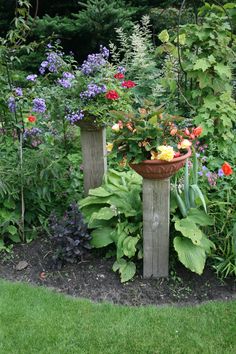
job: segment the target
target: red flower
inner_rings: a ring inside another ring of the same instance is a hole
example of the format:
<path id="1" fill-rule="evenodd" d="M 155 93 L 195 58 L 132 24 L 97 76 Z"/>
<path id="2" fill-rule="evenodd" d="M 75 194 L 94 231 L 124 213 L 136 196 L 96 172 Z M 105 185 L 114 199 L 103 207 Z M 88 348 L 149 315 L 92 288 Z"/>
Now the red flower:
<path id="1" fill-rule="evenodd" d="M 232 174 L 233 172 L 233 171 L 230 165 L 226 162 L 222 165 L 222 166 L 221 168 L 224 174 L 225 175 L 227 176 Z"/>
<path id="2" fill-rule="evenodd" d="M 35 123 L 37 119 L 36 118 L 35 116 L 31 115 L 32 116 L 28 116 L 27 118 L 30 123 Z"/>
<path id="3" fill-rule="evenodd" d="M 118 93 L 116 92 L 118 91 L 112 90 L 111 90 L 107 92 L 105 96 L 107 99 L 113 100 L 117 100 L 119 97 Z"/>
<path id="4" fill-rule="evenodd" d="M 124 74 L 120 73 L 116 73 L 114 76 L 114 78 L 119 79 L 123 79 L 124 78 Z"/>
<path id="5" fill-rule="evenodd" d="M 193 129 L 193 134 L 197 137 L 201 135 L 203 130 L 203 128 L 199 126 L 200 127 L 195 127 L 197 128 Z"/>
<path id="6" fill-rule="evenodd" d="M 181 155 L 181 153 L 179 152 L 175 152 L 174 154 L 174 158 L 180 157 Z"/>
<path id="7" fill-rule="evenodd" d="M 127 81 L 123 81 L 122 86 L 123 87 L 128 88 L 132 88 L 136 86 L 136 83 L 132 82 L 134 81 L 129 80 Z"/>

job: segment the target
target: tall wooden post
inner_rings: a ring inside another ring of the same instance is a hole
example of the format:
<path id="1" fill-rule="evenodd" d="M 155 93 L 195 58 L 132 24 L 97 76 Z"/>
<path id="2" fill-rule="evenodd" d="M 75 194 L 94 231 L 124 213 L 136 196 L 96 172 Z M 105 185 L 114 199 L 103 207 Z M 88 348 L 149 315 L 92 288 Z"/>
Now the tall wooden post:
<path id="1" fill-rule="evenodd" d="M 84 183 L 84 187 L 85 195 L 89 194 L 88 193 L 89 189 L 98 187 L 101 185 L 104 174 L 107 170 L 106 145 L 106 130 L 104 127 L 91 129 L 87 130 L 81 127 L 81 141 L 82 153 L 83 165 Z"/>
<path id="2" fill-rule="evenodd" d="M 144 278 L 151 278 L 168 277 L 169 259 L 169 218 L 170 182 L 169 178 L 160 180 L 144 179 L 143 180 L 143 241 L 144 253 L 143 274 Z"/>

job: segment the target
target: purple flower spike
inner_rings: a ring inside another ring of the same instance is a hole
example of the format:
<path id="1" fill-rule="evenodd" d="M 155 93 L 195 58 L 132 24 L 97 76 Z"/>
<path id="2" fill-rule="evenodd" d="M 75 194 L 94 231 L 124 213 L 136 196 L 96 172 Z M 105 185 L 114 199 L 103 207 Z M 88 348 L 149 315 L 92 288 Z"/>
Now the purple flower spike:
<path id="1" fill-rule="evenodd" d="M 66 118 L 69 122 L 71 125 L 75 125 L 76 123 L 82 119 L 83 119 L 84 115 L 83 111 L 78 110 L 77 112 L 72 112 L 67 115 Z"/>
<path id="2" fill-rule="evenodd" d="M 101 44 L 100 47 L 100 52 L 105 59 L 108 59 L 110 54 L 109 49 L 105 47 L 104 48 Z"/>
<path id="3" fill-rule="evenodd" d="M 15 99 L 12 95 L 10 98 L 9 96 L 8 103 L 8 107 L 10 111 L 10 112 L 15 113 L 16 111 L 16 104 Z"/>
<path id="4" fill-rule="evenodd" d="M 223 177 L 224 175 L 224 173 L 222 169 L 219 169 L 218 171 L 218 175 L 219 177 Z"/>
<path id="5" fill-rule="evenodd" d="M 46 104 L 44 99 L 40 98 L 35 98 L 33 101 L 33 109 L 31 109 L 35 112 L 40 113 L 44 113 L 46 110 Z"/>

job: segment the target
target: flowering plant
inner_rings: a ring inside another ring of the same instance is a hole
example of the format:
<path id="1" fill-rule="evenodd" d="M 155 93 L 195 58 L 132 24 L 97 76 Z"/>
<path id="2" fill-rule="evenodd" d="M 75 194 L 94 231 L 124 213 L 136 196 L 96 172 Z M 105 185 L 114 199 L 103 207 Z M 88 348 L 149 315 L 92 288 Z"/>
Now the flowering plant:
<path id="1" fill-rule="evenodd" d="M 139 109 L 139 115 L 129 114 L 112 126 L 113 136 L 112 153 L 117 157 L 119 161 L 131 163 L 138 163 L 144 160 L 156 160 L 171 161 L 175 158 L 185 154 L 192 144 L 192 141 L 196 138 L 201 135 L 202 129 L 201 127 L 193 128 L 186 128 L 184 125 L 184 118 L 178 116 L 174 116 L 157 110 L 149 111 L 145 109 Z"/>

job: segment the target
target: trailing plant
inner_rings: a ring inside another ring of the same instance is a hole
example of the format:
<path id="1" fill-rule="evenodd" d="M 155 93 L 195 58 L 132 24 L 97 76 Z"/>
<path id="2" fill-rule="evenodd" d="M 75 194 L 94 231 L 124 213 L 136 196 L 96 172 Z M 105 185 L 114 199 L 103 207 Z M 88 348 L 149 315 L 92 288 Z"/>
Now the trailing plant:
<path id="1" fill-rule="evenodd" d="M 83 216 L 80 212 L 76 203 L 72 203 L 62 218 L 58 218 L 54 212 L 50 217 L 49 222 L 49 228 L 54 246 L 55 246 L 55 253 L 53 257 L 53 262 L 56 267 L 61 268 L 65 262 L 73 263 L 81 259 L 86 252 L 92 248 L 89 242 L 91 238 L 87 230 L 87 227 L 83 220 Z"/>
<path id="2" fill-rule="evenodd" d="M 119 271 L 121 278 L 121 282 L 125 282 L 129 280 L 135 275 L 136 271 L 135 259 L 142 259 L 142 211 L 140 194 L 141 192 L 141 177 L 133 172 L 118 172 L 114 170 L 110 170 L 104 177 L 104 181 L 101 187 L 89 190 L 89 196 L 79 201 L 79 205 L 91 232 L 92 239 L 91 244 L 96 248 L 111 246 L 115 251 L 116 260 L 113 266 L 113 271 Z"/>
<path id="3" fill-rule="evenodd" d="M 211 253 L 211 249 L 215 247 L 214 244 L 206 235 L 203 228 L 207 226 L 213 225 L 213 220 L 207 213 L 207 211 L 205 199 L 198 185 L 198 163 L 196 154 L 194 154 L 193 165 L 189 171 L 189 161 L 186 162 L 183 184 L 180 189 L 180 181 L 175 180 L 174 193 L 180 214 L 175 213 L 172 219 L 174 221 L 175 235 L 173 242 L 180 261 L 185 267 L 198 274 L 202 274 L 205 264 L 207 256 Z M 199 206 L 203 206 L 203 211 Z"/>

